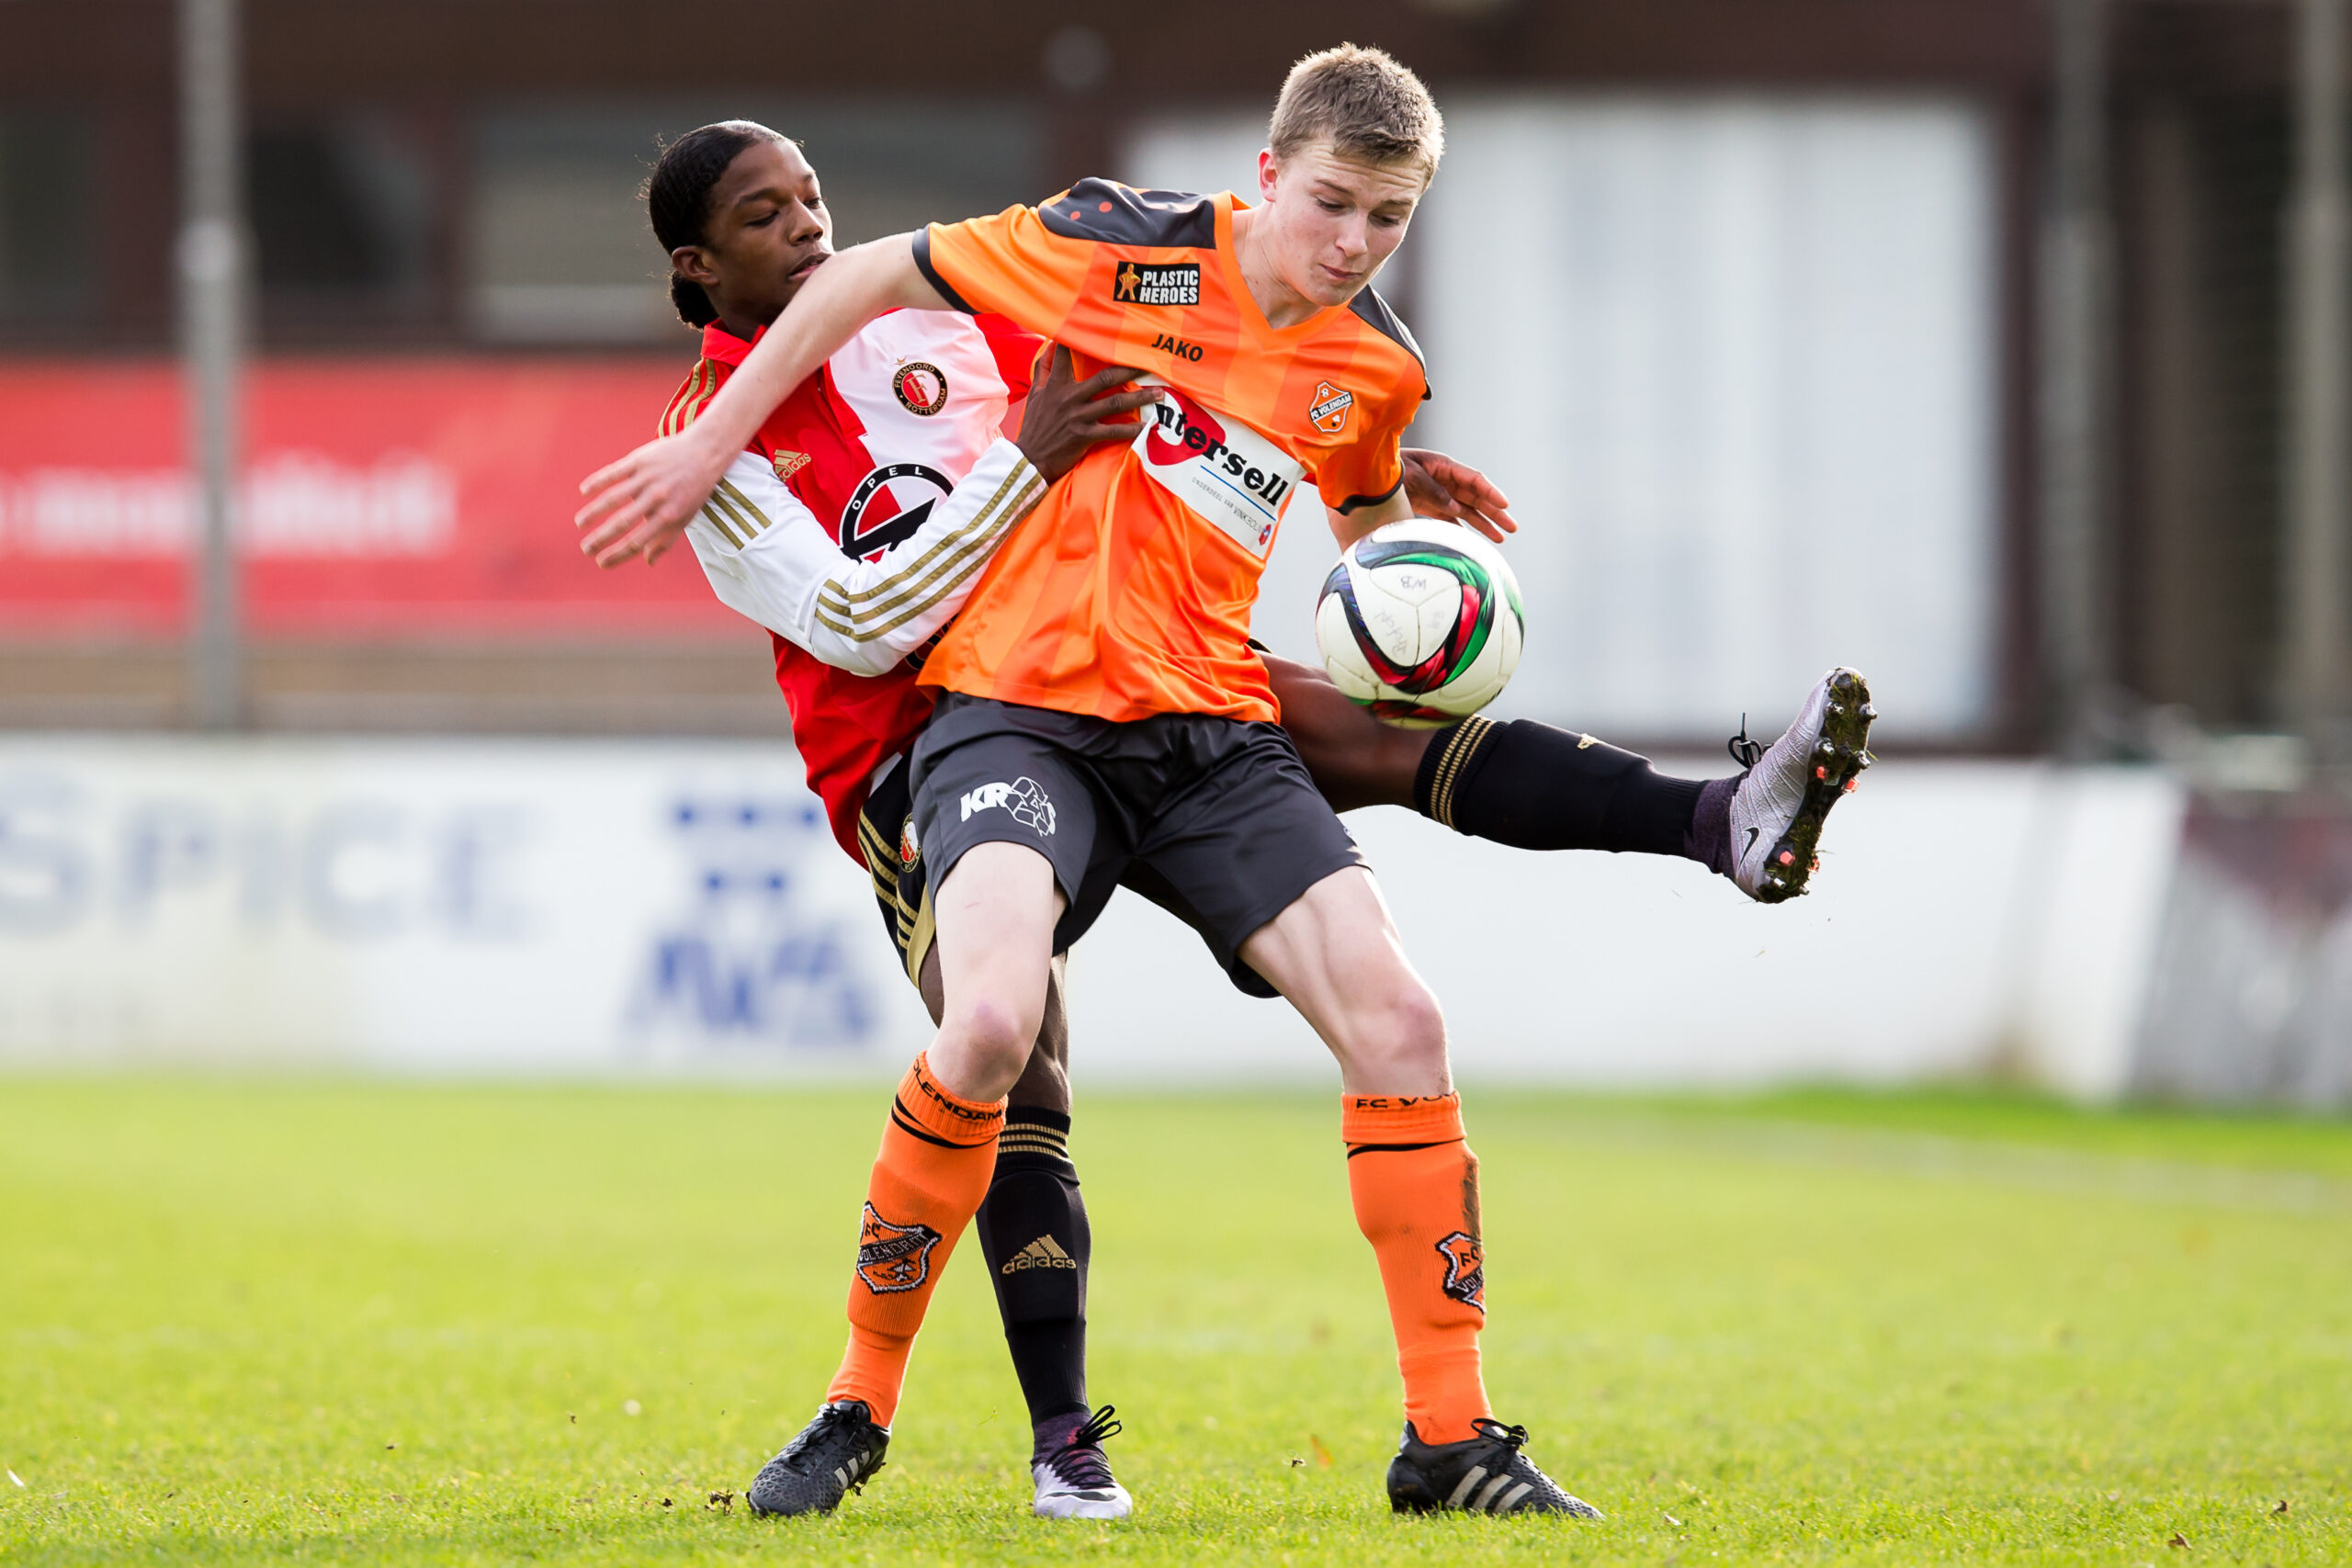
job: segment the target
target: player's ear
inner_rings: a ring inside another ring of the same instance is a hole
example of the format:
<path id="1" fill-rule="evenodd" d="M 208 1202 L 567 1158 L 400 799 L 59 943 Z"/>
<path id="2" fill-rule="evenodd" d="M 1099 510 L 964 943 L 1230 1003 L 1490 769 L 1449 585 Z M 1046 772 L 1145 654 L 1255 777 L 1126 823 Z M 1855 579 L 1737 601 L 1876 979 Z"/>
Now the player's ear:
<path id="1" fill-rule="evenodd" d="M 670 257 L 673 272 L 694 283 L 707 287 L 717 285 L 719 280 L 704 246 L 681 246 L 672 252 Z"/>
<path id="2" fill-rule="evenodd" d="M 1274 198 L 1279 171 L 1276 155 L 1271 148 L 1262 149 L 1258 156 L 1259 188 L 1262 201 L 1271 202 Z"/>

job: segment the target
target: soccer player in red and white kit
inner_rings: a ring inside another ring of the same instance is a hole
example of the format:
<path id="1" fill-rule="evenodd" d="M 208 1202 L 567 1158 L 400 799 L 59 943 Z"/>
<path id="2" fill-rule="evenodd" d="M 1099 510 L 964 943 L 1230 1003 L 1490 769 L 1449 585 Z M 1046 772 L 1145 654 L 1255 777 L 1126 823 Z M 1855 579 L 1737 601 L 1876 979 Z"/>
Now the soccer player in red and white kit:
<path id="1" fill-rule="evenodd" d="M 977 569 L 1035 498 L 1040 477 L 1009 444 L 985 445 L 1033 343 L 998 322 L 901 310 L 866 328 L 765 423 L 688 533 L 723 599 L 778 631 L 778 668 L 812 773 L 845 846 L 866 860 L 910 971 L 920 975 L 929 943 L 927 892 L 904 823 L 904 773 L 894 761 L 928 709 L 899 662 L 949 619 Z M 1317 672 L 1269 660 L 1295 739 L 1334 804 L 1410 803 L 1437 817 L 1433 780 L 1452 797 L 1453 821 L 1508 842 L 1692 853 L 1708 837 L 1694 822 L 1708 804 L 1699 785 L 1657 778 L 1640 759 L 1540 726 L 1469 724 L 1430 738 L 1385 730 L 1336 694 Z M 1091 1504 L 1125 1504 L 1099 1461 L 1100 1422 L 1085 1419 L 1082 1350 L 1084 1223 L 1063 1140 L 1068 1125 L 1057 1020 L 1049 1020 L 1043 1049 L 1019 1089 L 980 1222 L 1038 1437 L 1039 1511 L 1089 1514 Z M 814 175 L 791 148 L 753 127 L 708 127 L 671 148 L 651 186 L 655 221 L 679 266 L 673 291 L 689 321 L 707 319 L 705 358 L 664 418 L 664 433 L 684 427 L 827 251 Z M 1134 408 L 1149 394 L 1131 394 L 1092 412 L 1069 398 L 1063 464 L 1085 440 L 1117 434 L 1100 416 Z M 1491 824 L 1462 821 L 1476 778 L 1489 777 L 1515 800 Z M 1431 490 L 1419 510 L 1460 514 L 1460 504 Z M 951 1236 L 922 1266 L 943 1263 Z"/>

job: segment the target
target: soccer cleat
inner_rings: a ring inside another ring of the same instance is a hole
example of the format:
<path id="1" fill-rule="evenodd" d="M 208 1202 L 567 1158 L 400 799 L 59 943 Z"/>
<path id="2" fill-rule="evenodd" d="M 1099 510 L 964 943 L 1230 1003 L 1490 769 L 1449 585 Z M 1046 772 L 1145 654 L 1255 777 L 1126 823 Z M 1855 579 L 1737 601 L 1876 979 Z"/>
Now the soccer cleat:
<path id="1" fill-rule="evenodd" d="M 1033 1466 L 1035 1491 L 1032 1511 L 1036 1517 L 1054 1518 L 1114 1519 L 1126 1518 L 1133 1511 L 1132 1498 L 1114 1477 L 1101 1443 L 1122 1429 L 1113 1406 L 1106 1404 L 1068 1433 L 1058 1448 Z"/>
<path id="2" fill-rule="evenodd" d="M 831 1512 L 850 1490 L 859 1490 L 883 1467 L 889 1429 L 875 1423 L 865 1401 L 848 1400 L 826 1404 L 785 1450 L 766 1463 L 745 1493 L 746 1501 L 754 1514 L 784 1516 Z"/>
<path id="3" fill-rule="evenodd" d="M 1813 691 L 1799 716 L 1769 750 L 1747 738 L 1745 727 L 1730 745 L 1732 754 L 1747 770 L 1731 796 L 1728 808 L 1735 882 L 1759 903 L 1778 903 L 1805 893 L 1810 874 L 1818 868 L 1816 845 L 1828 811 L 1874 761 L 1866 747 L 1875 714 L 1864 679 L 1856 671 L 1841 667 L 1829 671 Z"/>
<path id="4" fill-rule="evenodd" d="M 1476 1437 L 1440 1446 L 1422 1443 L 1409 1420 L 1405 1426 L 1400 1449 L 1387 1471 L 1387 1490 L 1394 1513 L 1451 1510 L 1498 1515 L 1547 1513 L 1594 1520 L 1604 1517 L 1590 1505 L 1566 1493 L 1521 1451 L 1528 1437 L 1526 1428 L 1482 1417 L 1473 1423 Z"/>

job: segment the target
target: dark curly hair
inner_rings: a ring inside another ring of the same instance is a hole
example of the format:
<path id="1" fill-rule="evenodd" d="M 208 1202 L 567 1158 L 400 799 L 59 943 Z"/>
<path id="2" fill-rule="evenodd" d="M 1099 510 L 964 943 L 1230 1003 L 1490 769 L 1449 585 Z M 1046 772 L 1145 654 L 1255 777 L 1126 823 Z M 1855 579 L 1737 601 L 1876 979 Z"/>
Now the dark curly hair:
<path id="1" fill-rule="evenodd" d="M 701 126 L 666 145 L 640 193 L 647 205 L 655 237 L 666 253 L 705 243 L 713 188 L 736 156 L 761 140 L 780 142 L 789 140 L 769 128 L 746 120 L 729 120 Z M 673 271 L 669 279 L 670 298 L 685 324 L 698 329 L 718 318 L 702 287 Z"/>

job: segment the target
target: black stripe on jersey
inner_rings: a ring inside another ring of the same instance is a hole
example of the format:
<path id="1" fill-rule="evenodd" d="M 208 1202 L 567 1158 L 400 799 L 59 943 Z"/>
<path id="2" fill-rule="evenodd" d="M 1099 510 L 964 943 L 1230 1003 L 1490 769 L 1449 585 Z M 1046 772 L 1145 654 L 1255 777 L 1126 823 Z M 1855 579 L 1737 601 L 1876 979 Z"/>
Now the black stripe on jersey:
<path id="1" fill-rule="evenodd" d="M 1347 1158 L 1351 1159 L 1363 1153 L 1374 1152 L 1413 1152 L 1464 1141 L 1460 1139 L 1449 1139 L 1427 1143 L 1401 1144 L 1363 1144 L 1348 1145 Z"/>
<path id="2" fill-rule="evenodd" d="M 977 310 L 963 299 L 935 270 L 931 256 L 929 226 L 915 230 L 913 236 L 913 257 L 921 274 L 953 309 L 968 315 L 978 315 Z"/>
<path id="3" fill-rule="evenodd" d="M 1038 207 L 1038 216 L 1048 231 L 1063 237 L 1121 245 L 1179 248 L 1214 249 L 1217 242 L 1214 197 L 1191 193 L 1154 189 L 1138 190 L 1098 176 L 1079 181 L 1064 195 Z"/>
<path id="4" fill-rule="evenodd" d="M 1364 506 L 1382 504 L 1396 495 L 1404 483 L 1401 475 L 1399 480 L 1386 491 L 1376 495 L 1354 495 L 1348 498 L 1334 509 L 1344 514 Z"/>
<path id="5" fill-rule="evenodd" d="M 1403 321 L 1375 289 L 1367 287 L 1357 293 L 1349 304 L 1350 310 L 1376 331 L 1403 346 L 1425 366 L 1425 359 L 1416 341 Z"/>

